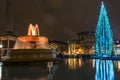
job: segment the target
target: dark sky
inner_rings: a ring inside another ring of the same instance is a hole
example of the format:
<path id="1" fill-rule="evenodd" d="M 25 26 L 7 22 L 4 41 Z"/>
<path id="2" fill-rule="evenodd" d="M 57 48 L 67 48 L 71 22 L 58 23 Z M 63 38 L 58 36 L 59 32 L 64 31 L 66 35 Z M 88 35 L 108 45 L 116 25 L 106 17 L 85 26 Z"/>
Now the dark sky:
<path id="1" fill-rule="evenodd" d="M 99 13 L 101 2 L 101 0 L 13 0 L 13 23 L 14 25 L 13 30 L 14 32 L 17 36 L 22 35 L 26 35 L 28 26 L 31 23 L 40 25 L 39 26 L 41 35 L 45 36 L 49 38 L 49 40 L 66 40 L 70 39 L 76 34 L 82 31 L 95 31 L 96 26 L 97 24 Z M 111 26 L 112 26 L 114 38 L 120 38 L 120 0 L 104 0 L 104 3 L 106 7 L 110 21 Z M 7 29 L 7 19 L 8 21 L 7 14 L 7 1 L 5 0 L 0 0 L 0 34 L 4 33 Z"/>

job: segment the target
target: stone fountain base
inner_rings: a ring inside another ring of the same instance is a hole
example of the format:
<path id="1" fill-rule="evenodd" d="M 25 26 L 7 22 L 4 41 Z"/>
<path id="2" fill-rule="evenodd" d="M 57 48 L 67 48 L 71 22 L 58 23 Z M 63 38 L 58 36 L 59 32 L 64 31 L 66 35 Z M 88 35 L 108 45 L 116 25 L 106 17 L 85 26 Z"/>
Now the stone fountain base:
<path id="1" fill-rule="evenodd" d="M 8 59 L 4 60 L 1 61 L 6 62 L 28 62 L 43 61 L 56 61 L 57 59 L 58 58 L 54 57 L 52 52 L 51 49 L 12 49 L 14 50 L 10 50 L 8 54 Z"/>

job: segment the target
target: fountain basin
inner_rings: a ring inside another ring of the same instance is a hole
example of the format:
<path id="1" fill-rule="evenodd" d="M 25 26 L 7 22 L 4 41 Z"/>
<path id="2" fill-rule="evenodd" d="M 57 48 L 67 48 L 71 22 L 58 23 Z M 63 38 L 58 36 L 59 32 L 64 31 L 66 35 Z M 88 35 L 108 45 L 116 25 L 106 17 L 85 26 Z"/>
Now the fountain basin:
<path id="1" fill-rule="evenodd" d="M 8 58 L 5 60 L 1 60 L 4 62 L 13 62 L 11 63 L 16 62 L 29 62 L 42 61 L 46 62 L 51 61 L 57 61 L 57 58 L 53 56 L 53 54 L 51 50 L 52 49 L 12 49 L 14 50 L 10 50 L 8 54 Z"/>

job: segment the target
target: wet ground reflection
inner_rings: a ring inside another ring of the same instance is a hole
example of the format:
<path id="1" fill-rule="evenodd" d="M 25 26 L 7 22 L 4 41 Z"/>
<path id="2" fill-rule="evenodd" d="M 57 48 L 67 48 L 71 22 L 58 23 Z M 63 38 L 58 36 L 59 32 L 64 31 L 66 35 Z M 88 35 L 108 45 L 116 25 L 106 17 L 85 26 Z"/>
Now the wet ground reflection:
<path id="1" fill-rule="evenodd" d="M 89 59 L 91 60 L 86 60 L 70 58 L 68 59 L 60 59 L 52 68 L 50 73 L 47 66 L 47 64 L 43 64 L 23 65 L 9 65 L 5 66 L 3 63 L 3 66 L 0 62 L 0 74 L 2 79 L 0 79 L 1 80 L 119 80 L 120 72 L 120 62 L 119 60 L 115 61 L 109 60 L 95 60 Z"/>
<path id="2" fill-rule="evenodd" d="M 95 65 L 96 71 L 95 80 L 114 80 L 114 68 L 112 60 L 101 60 L 97 59 L 96 61 L 95 59 Z"/>
<path id="3" fill-rule="evenodd" d="M 2 78 L 5 80 L 52 80 L 52 73 L 50 72 L 48 72 L 48 70 L 47 66 L 43 65 L 17 65 L 19 66 L 15 65 L 11 65 L 9 66 L 3 66 L 2 70 L 3 68 Z M 54 70 L 53 68 L 52 70 Z"/>

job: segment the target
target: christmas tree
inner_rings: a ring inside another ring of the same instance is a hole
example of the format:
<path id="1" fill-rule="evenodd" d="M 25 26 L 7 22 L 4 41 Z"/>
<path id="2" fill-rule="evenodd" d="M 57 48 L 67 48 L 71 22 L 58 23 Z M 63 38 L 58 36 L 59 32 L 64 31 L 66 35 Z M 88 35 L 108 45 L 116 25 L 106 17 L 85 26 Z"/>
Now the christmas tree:
<path id="1" fill-rule="evenodd" d="M 99 56 L 108 55 L 112 55 L 113 47 L 113 37 L 111 28 L 107 14 L 107 12 L 103 3 L 102 1 L 101 4 L 101 8 L 99 17 L 98 21 L 95 35 L 96 39 L 95 50 L 95 54 L 97 54 Z"/>

